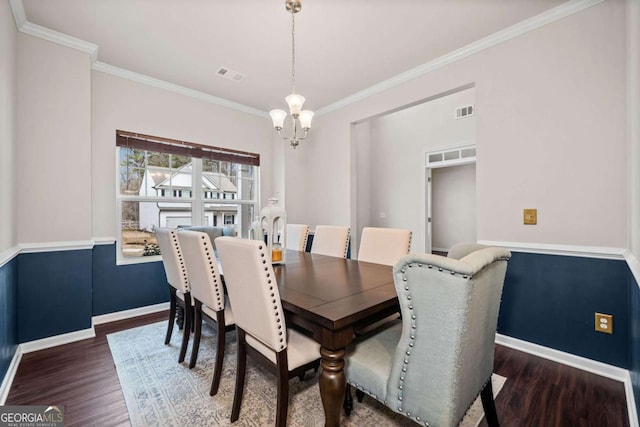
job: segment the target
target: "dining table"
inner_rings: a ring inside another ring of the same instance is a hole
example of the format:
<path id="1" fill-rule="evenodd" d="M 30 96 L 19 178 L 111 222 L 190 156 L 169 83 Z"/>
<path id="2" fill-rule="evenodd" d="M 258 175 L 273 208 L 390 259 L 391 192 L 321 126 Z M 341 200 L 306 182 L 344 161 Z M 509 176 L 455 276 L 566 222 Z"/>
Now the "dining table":
<path id="1" fill-rule="evenodd" d="M 325 426 L 338 426 L 340 422 L 340 413 L 345 395 L 346 384 L 344 356 L 347 348 L 354 340 L 355 331 L 399 311 L 399 304 L 394 284 L 391 266 L 377 264 L 292 250 L 287 250 L 284 264 L 273 265 L 287 323 L 304 329 L 321 345 L 319 383 L 320 393 L 325 415 Z"/>

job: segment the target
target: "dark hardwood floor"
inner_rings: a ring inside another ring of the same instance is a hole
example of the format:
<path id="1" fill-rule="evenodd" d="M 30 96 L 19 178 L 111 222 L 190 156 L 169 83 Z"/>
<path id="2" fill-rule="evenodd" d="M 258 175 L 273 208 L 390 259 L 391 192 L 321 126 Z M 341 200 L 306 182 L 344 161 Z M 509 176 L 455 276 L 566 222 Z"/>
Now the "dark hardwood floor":
<path id="1" fill-rule="evenodd" d="M 6 405 L 65 405 L 65 426 L 106 426 L 129 425 L 127 410 L 106 338 L 107 334 L 159 321 L 165 320 L 168 314 L 163 312 L 97 326 L 95 338 L 27 354 L 23 356 L 7 400 Z M 496 346 L 495 372 L 506 377 L 507 381 L 496 401 L 498 415 L 503 426 L 628 426 L 624 387 L 622 383 L 501 346 Z M 480 426 L 487 426 L 484 420 Z"/>

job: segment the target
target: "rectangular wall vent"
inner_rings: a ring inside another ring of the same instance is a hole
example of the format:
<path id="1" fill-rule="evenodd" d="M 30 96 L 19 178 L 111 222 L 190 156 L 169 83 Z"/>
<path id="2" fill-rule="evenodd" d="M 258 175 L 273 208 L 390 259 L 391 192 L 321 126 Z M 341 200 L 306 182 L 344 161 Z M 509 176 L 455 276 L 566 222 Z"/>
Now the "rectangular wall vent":
<path id="1" fill-rule="evenodd" d="M 455 113 L 455 118 L 458 119 L 469 117 L 473 115 L 474 113 L 474 105 L 472 104 L 467 106 L 456 108 Z"/>
<path id="2" fill-rule="evenodd" d="M 216 74 L 220 76 L 233 81 L 238 82 L 242 81 L 245 77 L 245 75 L 239 72 L 230 69 L 225 67 L 221 67 L 217 70 Z"/>

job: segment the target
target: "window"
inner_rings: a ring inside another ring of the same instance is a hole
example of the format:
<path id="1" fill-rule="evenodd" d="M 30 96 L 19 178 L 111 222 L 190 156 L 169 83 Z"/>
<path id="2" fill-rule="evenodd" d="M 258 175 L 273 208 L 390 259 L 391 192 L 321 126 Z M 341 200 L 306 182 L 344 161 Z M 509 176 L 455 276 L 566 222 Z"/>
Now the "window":
<path id="1" fill-rule="evenodd" d="M 259 155 L 220 148 L 212 147 L 121 131 L 117 131 L 117 144 L 118 192 L 117 196 L 118 224 L 118 263 L 158 260 L 159 251 L 154 230 L 159 227 L 175 227 L 197 225 L 234 225 L 239 236 L 248 237 L 249 229 L 257 208 Z"/>

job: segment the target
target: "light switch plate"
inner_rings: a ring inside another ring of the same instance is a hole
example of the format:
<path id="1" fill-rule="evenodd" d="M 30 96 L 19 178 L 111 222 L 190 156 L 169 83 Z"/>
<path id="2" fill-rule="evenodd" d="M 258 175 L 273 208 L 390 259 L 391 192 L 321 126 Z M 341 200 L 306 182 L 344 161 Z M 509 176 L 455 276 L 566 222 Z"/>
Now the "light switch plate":
<path id="1" fill-rule="evenodd" d="M 523 223 L 526 225 L 533 225 L 537 224 L 537 209 L 524 209 L 523 214 Z"/>

